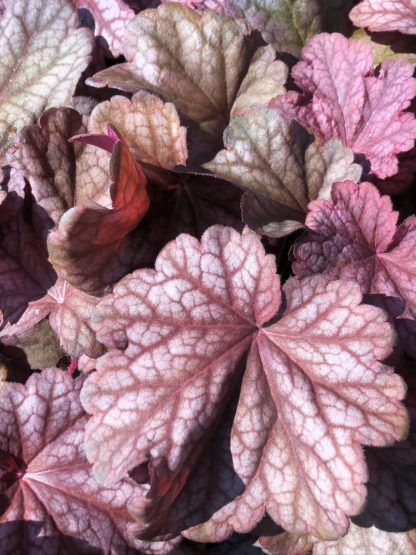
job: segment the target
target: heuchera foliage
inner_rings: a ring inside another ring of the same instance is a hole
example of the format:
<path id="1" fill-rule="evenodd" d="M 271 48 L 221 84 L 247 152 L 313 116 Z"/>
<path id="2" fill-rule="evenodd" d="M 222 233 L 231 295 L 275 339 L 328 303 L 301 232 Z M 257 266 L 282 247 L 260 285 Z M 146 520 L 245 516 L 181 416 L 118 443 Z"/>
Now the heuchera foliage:
<path id="1" fill-rule="evenodd" d="M 415 2 L 408 0 L 179 0 L 0 0 L 0 555 L 261 555 L 416 555 L 416 155 Z"/>

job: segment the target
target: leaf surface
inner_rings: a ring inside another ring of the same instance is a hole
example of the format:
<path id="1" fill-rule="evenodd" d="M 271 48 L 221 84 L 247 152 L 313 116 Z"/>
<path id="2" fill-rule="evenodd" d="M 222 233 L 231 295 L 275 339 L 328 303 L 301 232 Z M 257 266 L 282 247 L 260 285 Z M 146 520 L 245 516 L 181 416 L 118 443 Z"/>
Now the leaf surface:
<path id="1" fill-rule="evenodd" d="M 220 151 L 215 158 L 204 166 L 218 176 L 228 180 L 248 191 L 243 197 L 242 206 L 244 222 L 260 233 L 275 237 L 286 235 L 295 230 L 303 227 L 309 201 L 318 198 L 328 198 L 333 182 L 349 179 L 358 181 L 361 174 L 361 167 L 353 163 L 353 152 L 344 146 L 340 140 L 332 140 L 323 145 L 316 141 L 308 146 L 310 140 L 304 130 L 295 125 L 273 110 L 262 109 L 249 112 L 243 116 L 234 118 L 224 134 L 225 150 Z"/>
<path id="2" fill-rule="evenodd" d="M 370 163 L 372 173 L 381 178 L 393 175 L 398 171 L 397 154 L 413 148 L 416 135 L 416 121 L 412 113 L 405 112 L 416 93 L 416 81 L 413 77 L 413 66 L 402 60 L 383 60 L 378 75 L 374 73 L 371 47 L 366 41 L 350 40 L 337 33 L 329 34 L 323 33 L 314 37 L 302 51 L 302 60 L 291 71 L 296 84 L 302 89 L 302 93 L 290 92 L 273 100 L 271 105 L 289 116 L 293 117 L 324 140 L 338 137 L 357 154 L 364 154 Z"/>
<path id="3" fill-rule="evenodd" d="M 306 224 L 311 232 L 296 245 L 294 251 L 295 261 L 293 265 L 294 271 L 301 277 L 317 273 L 323 273 L 334 279 L 352 280 L 359 284 L 363 293 L 377 293 L 402 299 L 406 305 L 401 317 L 415 319 L 416 315 L 416 261 L 414 255 L 416 243 L 416 216 L 410 216 L 396 229 L 398 213 L 393 211 L 389 196 L 381 196 L 374 185 L 367 183 L 362 183 L 358 186 L 350 182 L 336 184 L 332 189 L 331 200 L 319 200 L 310 204 Z"/>
<path id="4" fill-rule="evenodd" d="M 265 42 L 272 45 L 276 50 L 288 52 L 294 56 L 298 56 L 302 48 L 309 38 L 322 30 L 321 9 L 319 1 L 315 0 L 227 0 L 227 11 L 231 11 L 234 16 L 238 15 L 246 18 L 251 28 L 260 31 Z"/>
<path id="5" fill-rule="evenodd" d="M 7 146 L 15 133 L 38 117 L 46 108 L 68 104 L 70 101 L 82 72 L 88 64 L 92 47 L 92 35 L 87 28 L 77 28 L 78 22 L 76 11 L 67 0 L 17 0 L 7 4 L 5 12 L 0 21 L 0 148 Z"/>
<path id="6" fill-rule="evenodd" d="M 151 532 L 174 534 L 186 528 L 186 537 L 200 541 L 220 541 L 235 531 L 246 532 L 252 529 L 267 510 L 273 519 L 294 532 L 313 532 L 326 539 L 346 533 L 349 515 L 359 513 L 365 500 L 366 469 L 359 444 L 385 445 L 403 437 L 407 424 L 406 412 L 397 401 L 404 396 L 404 384 L 389 368 L 377 362 L 388 355 L 395 339 L 384 313 L 375 307 L 359 306 L 361 295 L 357 285 L 312 277 L 302 282 L 293 280 L 285 286 L 286 309 L 283 318 L 270 326 L 265 325 L 278 310 L 281 299 L 273 257 L 266 255 L 259 239 L 252 232 L 242 236 L 232 229 L 214 225 L 203 236 L 201 242 L 183 234 L 164 248 L 156 262 L 156 270 L 139 270 L 120 281 L 109 296 L 100 302 L 92 317 L 98 339 L 111 350 L 97 361 L 97 372 L 88 378 L 81 395 L 83 404 L 93 416 L 87 426 L 86 449 L 99 482 L 115 483 L 132 467 L 150 460 L 152 483 L 148 506 L 132 508 L 135 514 L 152 514 Z M 207 450 L 215 446 L 215 472 L 203 470 Z M 235 398 L 242 375 L 243 380 L 235 414 L 231 411 L 230 399 Z M 219 503 L 218 491 L 212 483 L 222 484 L 223 500 Z M 223 479 L 230 472 L 235 474 L 234 482 Z M 228 417 L 219 425 L 228 405 Z M 222 439 L 214 437 L 220 425 Z M 175 514 L 175 499 L 182 509 Z M 227 425 L 231 437 L 227 446 Z M 231 496 L 226 487 L 235 487 Z"/>
<path id="7" fill-rule="evenodd" d="M 84 378 L 75 380 L 58 369 L 52 368 L 31 376 L 25 385 L 7 383 L 1 390 L 0 416 L 1 426 L 0 440 L 1 490 L 9 503 L 0 516 L 0 539 L 4 555 L 28 555 L 56 553 L 69 555 L 75 552 L 80 555 L 116 553 L 126 555 L 131 552 L 129 545 L 140 548 L 141 543 L 132 539 L 136 526 L 124 506 L 132 496 L 141 494 L 143 486 L 139 486 L 131 478 L 126 478 L 114 488 L 98 486 L 92 475 L 91 468 L 85 456 L 83 441 L 84 430 L 87 418 L 79 401 L 79 394 Z"/>
<path id="8" fill-rule="evenodd" d="M 413 0 L 364 0 L 351 10 L 350 17 L 353 23 L 358 27 L 368 27 L 370 31 L 398 31 L 412 35 L 416 34 L 416 5 Z"/>

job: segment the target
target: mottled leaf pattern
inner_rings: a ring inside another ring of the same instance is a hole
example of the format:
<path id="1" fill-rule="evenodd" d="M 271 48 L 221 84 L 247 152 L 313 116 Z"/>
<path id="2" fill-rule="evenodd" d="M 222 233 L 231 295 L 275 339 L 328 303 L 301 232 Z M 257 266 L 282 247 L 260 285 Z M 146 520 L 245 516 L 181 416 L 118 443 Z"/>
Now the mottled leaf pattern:
<path id="1" fill-rule="evenodd" d="M 413 114 L 403 111 L 410 106 L 411 99 L 416 95 L 416 81 L 413 77 L 413 66 L 402 60 L 386 60 L 382 62 L 378 75 L 374 73 L 371 47 L 366 41 L 350 40 L 338 33 L 329 34 L 323 33 L 314 37 L 302 51 L 302 60 L 291 71 L 296 84 L 302 89 L 303 94 L 291 92 L 272 101 L 272 106 L 294 118 L 325 140 L 338 137 L 356 153 L 365 155 L 371 164 L 371 171 L 381 179 L 394 174 L 398 169 L 397 154 L 412 149 L 416 136 L 416 121 Z"/>
<path id="2" fill-rule="evenodd" d="M 157 482 L 154 503 L 165 511 L 164 498 L 172 500 L 185 490 L 189 470 L 194 469 L 227 402 L 239 380 L 241 358 L 250 349 L 231 433 L 230 450 L 234 468 L 246 489 L 229 504 L 213 509 L 211 495 L 205 496 L 211 518 L 186 532 L 188 538 L 206 535 L 212 539 L 222 539 L 234 531 L 243 532 L 253 528 L 266 511 L 277 521 L 295 532 L 313 532 L 323 538 L 332 538 L 347 532 L 348 515 L 359 513 L 365 500 L 366 469 L 359 444 L 384 445 L 402 437 L 407 428 L 406 412 L 398 402 L 404 395 L 404 383 L 388 368 L 376 362 L 388 355 L 395 340 L 383 312 L 374 307 L 360 306 L 361 294 L 357 285 L 314 278 L 301 282 L 293 280 L 285 286 L 286 310 L 282 319 L 268 327 L 261 327 L 279 308 L 280 296 L 273 258 L 265 254 L 258 237 L 251 233 L 241 236 L 231 228 L 211 227 L 203 236 L 200 244 L 192 237 L 183 235 L 163 249 L 156 262 L 156 271 L 140 270 L 122 280 L 110 295 L 100 303 L 92 318 L 98 339 L 112 349 L 97 361 L 97 372 L 88 379 L 82 391 L 82 403 L 93 416 L 87 427 L 86 448 L 98 481 L 113 484 L 133 466 L 152 459 L 152 475 L 163 480 L 163 494 Z M 162 532 L 170 522 L 161 523 Z"/>
<path id="3" fill-rule="evenodd" d="M 7 4 L 5 12 L 0 21 L 0 87 L 1 94 L 0 107 L 0 149 L 9 144 L 15 132 L 33 121 L 48 107 L 63 105 L 69 103 L 82 72 L 87 67 L 92 47 L 92 36 L 86 28 L 77 29 L 78 21 L 76 12 L 68 0 L 17 0 Z"/>

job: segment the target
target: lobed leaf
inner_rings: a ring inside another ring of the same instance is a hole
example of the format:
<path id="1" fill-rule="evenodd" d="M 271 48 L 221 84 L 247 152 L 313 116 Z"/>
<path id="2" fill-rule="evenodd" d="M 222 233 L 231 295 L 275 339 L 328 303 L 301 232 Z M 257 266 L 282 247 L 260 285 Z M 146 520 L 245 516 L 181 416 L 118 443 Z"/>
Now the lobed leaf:
<path id="1" fill-rule="evenodd" d="M 261 109 L 233 119 L 224 134 L 225 150 L 220 151 L 213 160 L 203 166 L 218 176 L 228 180 L 248 191 L 243 197 L 242 208 L 244 221 L 256 231 L 274 237 L 280 237 L 303 227 L 309 201 L 318 198 L 328 198 L 333 182 L 349 179 L 358 181 L 361 174 L 361 167 L 353 163 L 353 153 L 338 140 L 332 140 L 323 145 L 316 141 L 308 147 L 309 139 L 303 130 L 293 125 L 281 115 L 271 110 Z"/>
<path id="2" fill-rule="evenodd" d="M 401 317 L 415 319 L 416 315 L 416 262 L 413 254 L 416 241 L 416 216 L 410 216 L 396 229 L 398 213 L 393 211 L 389 196 L 381 196 L 374 185 L 367 183 L 362 183 L 358 186 L 350 182 L 336 184 L 332 189 L 331 200 L 319 200 L 310 204 L 306 224 L 311 231 L 306 237 L 301 239 L 294 249 L 295 260 L 293 270 L 301 277 L 321 272 L 334 279 L 344 279 L 351 280 L 359 284 L 363 293 L 377 293 L 402 299 L 405 307 Z"/>
<path id="3" fill-rule="evenodd" d="M 139 270 L 119 282 L 112 293 L 100 302 L 92 318 L 98 339 L 111 350 L 97 360 L 97 372 L 89 377 L 80 395 L 84 406 L 93 416 L 87 425 L 86 450 L 99 482 L 114 483 L 134 466 L 148 462 L 152 486 L 147 499 L 130 505 L 133 513 L 150 520 L 150 527 L 142 536 L 176 535 L 180 530 L 190 539 L 201 541 L 220 541 L 235 531 L 243 533 L 252 529 L 267 511 L 275 521 L 294 533 L 313 533 L 322 538 L 333 538 L 346 533 L 349 515 L 359 513 L 365 500 L 367 474 L 360 444 L 386 445 L 406 434 L 407 414 L 398 402 L 404 395 L 404 383 L 391 369 L 379 363 L 391 351 L 395 337 L 384 313 L 375 307 L 360 306 L 361 296 L 358 285 L 312 277 L 302 282 L 294 280 L 285 285 L 285 313 L 275 324 L 265 325 L 277 312 L 281 300 L 273 257 L 266 255 L 259 239 L 252 233 L 242 236 L 230 228 L 214 226 L 203 235 L 201 242 L 183 234 L 163 249 L 156 262 L 156 270 Z M 234 412 L 232 399 L 239 404 Z"/>
<path id="4" fill-rule="evenodd" d="M 126 478 L 114 488 L 98 486 L 92 475 L 90 466 L 85 456 L 83 444 L 84 430 L 87 418 L 79 402 L 79 394 L 84 378 L 73 379 L 58 369 L 51 368 L 29 378 L 25 386 L 9 383 L 5 384 L 0 393 L 0 465 L 2 471 L 0 475 L 1 492 L 8 500 L 8 505 L 2 508 L 0 519 L 0 539 L 4 555 L 34 555 L 40 553 L 69 555 L 75 552 L 80 555 L 113 553 L 128 555 L 135 551 L 128 546 L 139 548 L 147 545 L 133 538 L 137 525 L 132 520 L 125 507 L 130 498 L 143 494 L 143 486 L 139 486 L 132 478 Z"/>
<path id="5" fill-rule="evenodd" d="M 351 10 L 350 17 L 353 23 L 358 27 L 368 27 L 370 31 L 398 31 L 408 34 L 416 35 L 416 6 L 413 0 L 363 0 Z"/>
<path id="6" fill-rule="evenodd" d="M 0 110 L 0 149 L 8 146 L 14 134 L 39 116 L 46 108 L 69 104 L 81 74 L 88 64 L 92 47 L 92 35 L 87 28 L 78 28 L 78 19 L 75 11 L 68 0 L 17 0 L 7 4 L 4 14 L 0 21 L 0 89 L 1 93 Z"/>
<path id="7" fill-rule="evenodd" d="M 271 106 L 296 119 L 324 140 L 338 137 L 357 154 L 364 154 L 371 164 L 371 172 L 382 179 L 398 172 L 397 154 L 412 149 L 416 136 L 416 121 L 412 113 L 404 112 L 416 94 L 416 81 L 413 77 L 413 66 L 402 60 L 386 60 L 382 62 L 378 74 L 374 73 L 371 47 L 366 41 L 350 40 L 337 33 L 329 34 L 323 33 L 314 37 L 302 51 L 302 60 L 292 70 L 293 79 L 303 93 L 290 92 L 273 100 Z"/>

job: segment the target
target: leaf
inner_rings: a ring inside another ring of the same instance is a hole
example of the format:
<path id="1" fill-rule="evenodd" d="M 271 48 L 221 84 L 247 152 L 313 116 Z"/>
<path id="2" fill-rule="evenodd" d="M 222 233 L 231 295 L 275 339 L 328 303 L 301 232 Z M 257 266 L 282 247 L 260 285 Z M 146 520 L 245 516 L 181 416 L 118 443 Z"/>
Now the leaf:
<path id="1" fill-rule="evenodd" d="M 29 125 L 16 135 L 13 144 L 9 149 L 8 156 L 9 163 L 20 172 L 30 183 L 31 191 L 37 202 L 47 213 L 57 225 L 64 212 L 73 206 L 74 202 L 75 188 L 76 158 L 73 146 L 67 141 L 81 129 L 81 117 L 79 113 L 69 108 L 52 108 L 43 113 L 37 125 Z"/>
<path id="2" fill-rule="evenodd" d="M 133 513 L 151 516 L 151 535 L 174 534 L 181 530 L 187 538 L 199 541 L 220 541 L 235 531 L 244 533 L 253 528 L 267 510 L 273 519 L 294 532 L 312 531 L 323 538 L 332 538 L 347 532 L 348 515 L 359 513 L 365 500 L 366 469 L 359 444 L 386 445 L 406 434 L 407 417 L 398 400 L 404 396 L 404 384 L 391 369 L 376 362 L 388 355 L 395 340 L 384 313 L 375 307 L 359 306 L 361 296 L 358 285 L 313 278 L 300 282 L 292 279 L 284 288 L 286 309 L 281 319 L 270 326 L 265 325 L 277 312 L 281 299 L 273 256 L 266 255 L 259 239 L 252 232 L 242 236 L 232 229 L 214 225 L 198 240 L 183 234 L 164 248 L 156 262 L 156 270 L 139 270 L 121 280 L 112 293 L 100 302 L 92 318 L 98 339 L 111 350 L 97 360 L 97 372 L 88 377 L 81 394 L 82 403 L 92 417 L 87 426 L 86 451 L 98 482 L 116 483 L 131 467 L 149 462 L 152 487 L 142 506 L 130 503 Z M 233 399 L 239 403 L 234 412 Z"/>
<path id="3" fill-rule="evenodd" d="M 164 101 L 173 102 L 178 110 L 196 123 L 200 130 L 208 136 L 206 140 L 219 141 L 228 121 L 242 81 L 248 70 L 253 52 L 253 41 L 246 37 L 240 25 L 231 19 L 208 11 L 199 13 L 183 5 L 170 3 L 161 6 L 155 10 L 146 10 L 138 15 L 130 24 L 125 40 L 124 52 L 128 62 L 105 69 L 88 80 L 88 84 L 95 86 L 111 86 L 131 92 L 146 89 L 163 97 Z M 270 67 L 270 51 L 263 51 L 254 60 L 255 68 L 250 72 L 261 76 L 264 81 L 256 84 L 257 91 L 262 90 L 263 102 L 282 92 L 286 78 L 286 66 L 278 60 Z M 247 81 L 241 93 L 245 95 L 244 106 L 249 100 Z"/>
<path id="4" fill-rule="evenodd" d="M 412 0 L 391 0 L 386 2 L 385 0 L 364 0 L 351 10 L 350 17 L 353 23 L 358 27 L 368 27 L 370 31 L 398 31 L 412 35 L 416 34 L 416 6 Z"/>
<path id="5" fill-rule="evenodd" d="M 377 42 L 363 29 L 357 29 L 352 35 L 351 39 L 358 39 L 365 40 L 371 46 L 372 54 L 375 66 L 379 65 L 383 60 L 390 59 L 403 59 L 415 65 L 416 63 L 416 54 L 412 53 L 400 52 L 395 52 L 393 48 L 389 44 L 385 44 Z"/>
<path id="6" fill-rule="evenodd" d="M 332 140 L 323 145 L 316 141 L 308 147 L 309 140 L 304 130 L 292 125 L 282 116 L 272 110 L 262 109 L 233 119 L 224 136 L 225 150 L 220 151 L 215 158 L 204 166 L 215 174 L 249 191 L 243 196 L 242 207 L 244 221 L 258 232 L 274 237 L 280 237 L 302 227 L 307 211 L 308 202 L 313 199 L 329 197 L 332 183 L 346 179 L 359 180 L 361 173 L 361 167 L 353 163 L 353 153 L 338 140 Z"/>
<path id="7" fill-rule="evenodd" d="M 66 282 L 58 279 L 56 283 L 50 288 L 45 296 L 40 299 L 30 302 L 27 309 L 16 324 L 4 328 L 0 334 L 0 338 L 3 342 L 5 338 L 15 335 L 19 336 L 27 332 L 44 318 L 49 317 L 49 322 L 59 339 L 60 344 L 67 354 L 74 358 L 78 358 L 83 354 L 95 358 L 103 353 L 103 347 L 96 341 L 94 333 L 89 323 L 91 315 L 99 299 L 74 288 Z"/>
<path id="8" fill-rule="evenodd" d="M 303 46 L 308 39 L 322 30 L 321 9 L 319 0 L 228 0 L 227 9 L 234 15 L 240 15 L 245 17 L 252 29 L 260 31 L 265 42 L 272 45 L 278 51 L 284 51 L 298 57 Z"/>
<path id="9" fill-rule="evenodd" d="M 111 176 L 110 192 L 112 203 L 111 209 L 91 201 L 72 208 L 61 218 L 58 229 L 53 231 L 48 238 L 48 247 L 49 257 L 54 267 L 62 278 L 70 282 L 73 286 L 90 293 L 102 292 L 104 288 L 115 282 L 126 273 L 125 264 L 128 268 L 129 251 L 133 247 L 127 236 L 137 225 L 147 212 L 149 205 L 149 199 L 146 189 L 146 178 L 141 168 L 135 161 L 124 139 L 109 126 L 108 135 L 92 135 L 78 136 L 76 139 L 87 144 L 92 144 L 111 152 L 110 170 Z"/>
<path id="10" fill-rule="evenodd" d="M 187 157 L 186 128 L 181 126 L 177 112 L 174 105 L 170 103 L 164 103 L 156 96 L 141 91 L 132 96 L 131 100 L 121 96 L 113 96 L 110 101 L 101 103 L 92 111 L 88 132 L 97 134 L 106 132 L 107 123 L 114 125 L 120 132 L 135 157 L 142 162 L 171 170 L 175 165 L 185 165 Z"/>
<path id="11" fill-rule="evenodd" d="M 302 52 L 302 60 L 293 68 L 292 73 L 295 83 L 302 89 L 302 93 L 291 92 L 272 100 L 271 105 L 278 110 L 297 120 L 324 140 L 338 137 L 357 154 L 364 154 L 371 164 L 371 172 L 381 178 L 396 174 L 398 167 L 397 154 L 409 150 L 413 147 L 416 136 L 416 121 L 412 113 L 404 112 L 416 94 L 416 81 L 413 77 L 413 66 L 402 60 L 386 60 L 381 63 L 380 72 L 376 75 L 373 68 L 373 58 L 370 45 L 365 41 L 349 40 L 337 33 L 330 34 L 322 33 L 311 40 Z"/>
<path id="12" fill-rule="evenodd" d="M 90 466 L 85 456 L 83 444 L 83 435 L 87 418 L 79 401 L 79 392 L 84 378 L 73 379 L 60 370 L 52 368 L 30 377 L 25 386 L 9 383 L 4 385 L 0 393 L 0 464 L 3 471 L 0 475 L 1 491 L 10 501 L 0 517 L 0 539 L 4 555 L 34 555 L 39 553 L 80 554 L 132 553 L 128 546 L 139 548 L 144 544 L 132 538 L 137 526 L 132 520 L 124 506 L 132 496 L 143 494 L 143 486 L 139 486 L 132 478 L 125 478 L 115 488 L 99 486 L 93 478 Z"/>
<path id="13" fill-rule="evenodd" d="M 122 39 L 127 29 L 128 24 L 134 17 L 134 12 L 121 0 L 73 0 L 77 9 L 84 8 L 90 11 L 94 19 L 94 34 L 98 36 L 102 36 L 107 42 L 111 51 L 114 56 L 118 56 L 122 54 Z"/>
<path id="14" fill-rule="evenodd" d="M 224 14 L 224 0 L 179 0 L 179 3 L 183 4 L 190 8 L 194 9 L 203 10 L 210 10 L 220 14 Z M 169 0 L 162 0 L 162 3 L 168 3 Z"/>
<path id="15" fill-rule="evenodd" d="M 78 19 L 75 11 L 67 0 L 17 0 L 8 4 L 0 23 L 0 57 L 1 61 L 0 82 L 1 99 L 0 104 L 0 149 L 7 146 L 15 133 L 34 120 L 48 107 L 69 104 L 81 74 L 88 64 L 92 47 L 92 35 L 87 28 L 78 28 Z"/>
<path id="16" fill-rule="evenodd" d="M 416 240 L 416 216 L 410 216 L 396 229 L 398 213 L 393 211 L 389 196 L 381 196 L 374 185 L 367 183 L 362 183 L 358 186 L 350 182 L 336 184 L 332 189 L 331 200 L 319 200 L 310 204 L 306 224 L 311 232 L 297 243 L 294 249 L 295 261 L 293 265 L 294 272 L 301 277 L 317 273 L 323 273 L 333 279 L 342 279 L 351 280 L 359 284 L 363 293 L 377 293 L 402 299 L 406 305 L 401 317 L 416 319 L 416 261 L 414 255 Z"/>
<path id="17" fill-rule="evenodd" d="M 24 200 L 12 192 L 6 198 L 0 206 L 0 309 L 3 314 L 4 322 L 16 323 L 31 301 L 42 298 L 56 280 L 56 275 L 47 257 L 45 234 L 46 227 L 45 216 L 39 208 L 28 199 Z"/>

